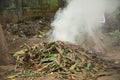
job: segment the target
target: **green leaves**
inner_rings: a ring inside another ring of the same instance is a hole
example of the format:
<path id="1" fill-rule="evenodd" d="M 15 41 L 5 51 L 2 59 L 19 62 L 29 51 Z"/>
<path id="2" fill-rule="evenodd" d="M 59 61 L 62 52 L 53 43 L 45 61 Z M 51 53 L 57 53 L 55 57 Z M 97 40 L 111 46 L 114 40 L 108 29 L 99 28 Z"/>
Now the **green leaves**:
<path id="1" fill-rule="evenodd" d="M 48 62 L 55 61 L 58 55 L 56 54 L 50 54 L 52 55 L 48 55 L 47 58 L 41 60 L 42 63 L 47 63 Z"/>
<path id="2" fill-rule="evenodd" d="M 96 63 L 95 60 L 90 57 L 90 55 L 86 54 L 86 49 L 82 49 L 77 46 L 68 44 L 61 42 L 56 42 L 48 43 L 44 42 L 33 46 L 30 46 L 26 44 L 23 49 L 15 53 L 14 56 L 17 57 L 16 60 L 18 63 L 17 67 L 21 66 L 24 70 L 25 69 L 24 73 L 21 74 L 26 77 L 27 77 L 31 76 L 33 71 L 36 73 L 40 73 L 41 75 L 43 74 L 52 73 L 56 72 L 61 74 L 64 77 L 68 77 L 68 78 L 73 74 L 77 76 L 79 76 L 79 74 L 81 74 L 85 76 L 84 78 L 85 80 L 89 80 L 92 77 L 96 77 L 92 74 L 99 72 L 97 71 L 101 70 L 101 67 L 95 65 L 99 62 L 97 61 Z M 63 75 L 60 73 L 63 73 L 67 75 Z M 101 63 L 100 65 L 102 65 Z"/>
<path id="3" fill-rule="evenodd" d="M 116 41 L 117 45 L 120 45 L 120 31 L 118 30 L 113 30 L 115 31 L 111 32 L 111 36 L 112 34 L 116 39 L 117 43 Z"/>
<path id="4" fill-rule="evenodd" d="M 50 8 L 53 8 L 58 7 L 58 0 L 49 0 L 49 2 L 48 3 Z"/>
<path id="5" fill-rule="evenodd" d="M 87 68 L 89 71 L 90 67 L 92 67 L 92 63 L 91 62 L 87 63 L 86 69 Z"/>

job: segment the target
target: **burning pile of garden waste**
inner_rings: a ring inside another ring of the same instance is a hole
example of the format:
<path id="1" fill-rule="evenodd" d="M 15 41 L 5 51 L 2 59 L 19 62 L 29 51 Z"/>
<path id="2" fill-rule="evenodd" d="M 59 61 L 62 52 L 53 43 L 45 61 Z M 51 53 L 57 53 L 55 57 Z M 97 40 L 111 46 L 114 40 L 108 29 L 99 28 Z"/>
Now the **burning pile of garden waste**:
<path id="1" fill-rule="evenodd" d="M 55 77 L 62 80 L 64 79 L 77 80 L 75 79 L 86 80 L 95 80 L 101 75 L 98 75 L 98 73 L 103 71 L 107 68 L 105 64 L 104 65 L 104 61 L 96 56 L 89 54 L 89 51 L 86 49 L 79 47 L 81 46 L 72 45 L 68 43 L 64 43 L 59 41 L 55 42 L 50 42 L 52 43 L 45 42 L 41 42 L 41 43 L 30 46 L 26 44 L 22 46 L 22 49 L 14 54 L 13 56 L 15 57 L 16 61 L 16 68 L 17 74 L 15 74 L 12 78 L 18 78 L 18 77 L 22 78 L 39 77 L 49 74 L 53 74 L 55 73 L 59 74 Z M 8 77 L 10 78 L 12 77 Z M 34 80 L 33 78 L 32 80 Z"/>

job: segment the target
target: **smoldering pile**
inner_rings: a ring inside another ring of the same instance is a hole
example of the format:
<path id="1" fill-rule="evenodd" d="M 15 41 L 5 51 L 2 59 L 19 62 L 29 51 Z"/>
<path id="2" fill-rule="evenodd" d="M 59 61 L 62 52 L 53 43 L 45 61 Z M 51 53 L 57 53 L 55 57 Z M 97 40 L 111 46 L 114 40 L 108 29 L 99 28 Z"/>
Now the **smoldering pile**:
<path id="1" fill-rule="evenodd" d="M 38 77 L 42 76 L 46 74 L 55 73 L 59 73 L 57 74 L 61 75 L 56 77 L 64 79 L 81 78 L 83 80 L 87 80 L 94 79 L 98 77 L 97 73 L 103 71 L 104 71 L 105 67 L 103 60 L 99 59 L 96 57 L 89 54 L 87 54 L 88 50 L 80 47 L 80 46 L 73 45 L 66 43 L 61 42 L 57 41 L 59 42 L 51 42 L 53 43 L 44 42 L 31 46 L 30 46 L 26 44 L 21 48 L 23 49 L 17 52 L 13 55 L 16 59 L 16 63 L 17 69 L 20 68 L 22 68 L 22 71 L 20 71 L 19 75 L 15 76 L 18 77 L 26 77 L 25 72 L 28 71 L 29 71 L 29 74 L 27 74 L 27 77 L 33 76 Z"/>

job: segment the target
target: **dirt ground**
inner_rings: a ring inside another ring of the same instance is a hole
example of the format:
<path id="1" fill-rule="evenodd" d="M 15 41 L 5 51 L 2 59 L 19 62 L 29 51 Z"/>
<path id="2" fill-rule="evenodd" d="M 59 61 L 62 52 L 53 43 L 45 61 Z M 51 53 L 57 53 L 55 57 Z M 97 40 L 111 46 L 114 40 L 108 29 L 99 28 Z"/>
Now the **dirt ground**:
<path id="1" fill-rule="evenodd" d="M 107 52 L 104 54 L 103 54 L 102 58 L 106 60 L 111 62 L 111 69 L 107 69 L 110 71 L 106 71 L 102 73 L 101 74 L 100 72 L 101 76 L 99 76 L 97 80 L 120 80 L 120 46 L 112 46 L 114 47 L 110 47 L 108 51 L 109 52 Z M 35 37 L 35 35 L 34 36 L 33 38 L 33 35 L 28 37 L 24 36 L 20 37 L 22 36 L 17 36 L 22 34 L 18 32 L 15 32 L 19 29 L 14 30 L 16 31 L 10 32 L 12 31 L 6 32 L 5 30 L 5 35 L 9 48 L 9 52 L 12 53 L 16 52 L 16 51 L 20 50 L 20 46 L 24 44 L 24 43 L 31 44 L 36 44 L 45 40 L 47 39 L 45 38 Z M 13 63 L 9 64 L 11 65 L 0 66 L 0 80 L 10 80 L 6 78 L 10 73 L 11 75 L 11 71 L 15 69 L 15 64 L 14 64 L 15 62 L 13 58 Z M 40 78 L 36 78 L 35 80 L 57 80 L 56 77 L 57 74 L 48 74 L 50 75 L 46 75 Z M 26 34 L 29 35 L 33 34 L 33 33 L 28 33 L 30 34 Z M 16 79 L 19 80 L 25 80 L 23 79 Z M 26 32 L 26 30 L 24 31 L 24 30 L 23 28 L 23 32 L 25 32 Z M 80 79 L 74 79 L 77 80 L 82 80 Z M 30 80 L 34 80 L 32 79 L 27 79 Z M 28 32 L 32 32 L 32 31 L 28 31 Z M 39 24 L 38 22 L 38 24 L 37 27 Z M 33 31 L 34 33 L 35 30 Z M 11 30 L 10 28 L 9 30 Z M 46 30 L 46 27 L 45 28 Z M 13 34 L 14 33 L 16 34 Z M 19 35 L 16 35 L 17 34 Z M 34 35 L 35 33 L 36 34 L 35 32 Z"/>
<path id="2" fill-rule="evenodd" d="M 116 65 L 116 67 L 111 69 L 110 71 L 107 71 L 103 73 L 99 73 L 103 75 L 99 77 L 98 80 L 120 80 L 120 46 L 115 46 L 117 47 L 113 47 L 110 51 L 109 49 L 109 52 L 104 55 L 106 56 L 103 56 L 103 58 L 109 61 L 112 61 L 114 66 Z M 45 39 L 41 40 L 40 38 L 28 38 L 30 39 L 26 38 L 21 38 L 15 36 L 11 36 L 11 38 L 9 38 L 9 48 L 10 52 L 14 52 L 20 49 L 20 46 L 25 43 L 31 44 L 35 43 L 34 44 L 40 43 L 39 42 L 44 40 Z M 12 65 L 2 66 L 0 66 L 0 80 L 7 80 L 6 77 L 9 73 L 10 74 L 11 71 L 15 68 L 14 64 L 10 64 Z M 56 77 L 55 76 L 54 74 L 50 74 L 41 78 L 37 78 L 34 80 L 58 80 L 54 78 Z M 15 38 L 16 37 L 16 39 L 13 43 L 11 39 Z M 80 80 L 79 78 L 78 80 Z"/>

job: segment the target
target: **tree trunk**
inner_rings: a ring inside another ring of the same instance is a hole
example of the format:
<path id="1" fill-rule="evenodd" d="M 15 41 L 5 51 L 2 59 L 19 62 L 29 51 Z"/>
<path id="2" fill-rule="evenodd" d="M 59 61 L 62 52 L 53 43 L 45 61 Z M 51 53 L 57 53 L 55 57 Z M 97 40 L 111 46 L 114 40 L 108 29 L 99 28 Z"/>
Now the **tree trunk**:
<path id="1" fill-rule="evenodd" d="M 0 65 L 6 65 L 10 63 L 10 55 L 8 53 L 8 48 L 7 43 L 4 36 L 3 30 L 1 24 L 0 27 Z"/>

